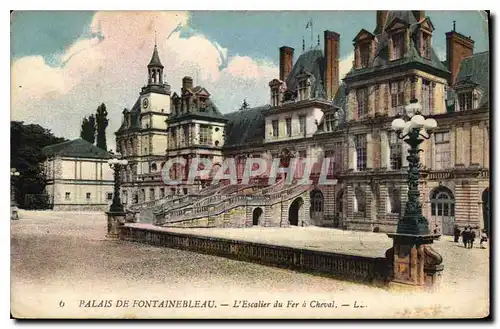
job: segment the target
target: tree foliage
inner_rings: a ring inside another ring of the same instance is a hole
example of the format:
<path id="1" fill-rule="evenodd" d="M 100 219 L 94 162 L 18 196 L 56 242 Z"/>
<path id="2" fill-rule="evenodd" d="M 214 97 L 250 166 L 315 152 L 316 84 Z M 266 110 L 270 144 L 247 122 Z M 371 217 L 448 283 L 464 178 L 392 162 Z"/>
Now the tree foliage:
<path id="1" fill-rule="evenodd" d="M 96 124 L 97 128 L 97 141 L 96 146 L 106 151 L 107 151 L 106 133 L 106 129 L 108 125 L 109 120 L 107 118 L 108 113 L 107 113 L 105 104 L 103 102 L 97 109 L 95 119 Z"/>
<path id="2" fill-rule="evenodd" d="M 93 114 L 88 117 L 89 118 L 85 117 L 83 118 L 81 127 L 80 136 L 83 139 L 93 144 L 95 143 L 96 129 L 96 124 L 94 115 Z"/>
<path id="3" fill-rule="evenodd" d="M 240 108 L 240 110 L 245 110 L 249 108 L 250 107 L 246 100 L 245 98 Z"/>
<path id="4" fill-rule="evenodd" d="M 26 195 L 39 194 L 44 194 L 45 190 L 46 180 L 41 165 L 45 159 L 42 150 L 45 146 L 65 142 L 64 138 L 55 137 L 49 130 L 35 124 L 26 125 L 25 122 L 11 121 L 11 168 L 15 168 L 21 175 L 12 179 L 13 188 L 15 189 L 16 199 L 17 203 L 22 207 L 30 207 L 26 202 Z"/>

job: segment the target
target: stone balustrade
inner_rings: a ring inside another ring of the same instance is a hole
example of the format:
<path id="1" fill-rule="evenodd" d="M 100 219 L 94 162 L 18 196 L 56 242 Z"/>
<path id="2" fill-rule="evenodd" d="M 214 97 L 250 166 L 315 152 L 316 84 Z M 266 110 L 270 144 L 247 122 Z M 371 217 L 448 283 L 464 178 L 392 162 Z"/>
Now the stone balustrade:
<path id="1" fill-rule="evenodd" d="M 252 242 L 233 240 L 228 239 L 162 231 L 153 229 L 125 226 L 121 227 L 120 236 L 122 240 L 138 242 L 155 246 L 179 249 L 208 254 L 234 259 L 291 269 L 306 272 L 321 273 L 334 277 L 354 281 L 370 283 L 387 283 L 390 277 L 390 264 L 385 257 L 369 257 L 336 253 L 264 244 Z"/>

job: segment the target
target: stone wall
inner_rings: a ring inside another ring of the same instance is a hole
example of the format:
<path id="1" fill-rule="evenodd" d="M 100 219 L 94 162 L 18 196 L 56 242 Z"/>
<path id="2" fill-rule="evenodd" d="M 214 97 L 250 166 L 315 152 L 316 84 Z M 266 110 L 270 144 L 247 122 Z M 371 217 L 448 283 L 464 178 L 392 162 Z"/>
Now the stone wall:
<path id="1" fill-rule="evenodd" d="M 267 265 L 281 267 L 306 272 L 320 273 L 347 280 L 371 283 L 387 282 L 389 277 L 390 265 L 386 258 L 381 257 L 377 258 L 326 252 L 264 244 L 219 238 L 177 233 L 155 230 L 122 226 L 120 236 L 122 240 L 138 242 L 160 247 L 165 247 L 185 250 Z"/>

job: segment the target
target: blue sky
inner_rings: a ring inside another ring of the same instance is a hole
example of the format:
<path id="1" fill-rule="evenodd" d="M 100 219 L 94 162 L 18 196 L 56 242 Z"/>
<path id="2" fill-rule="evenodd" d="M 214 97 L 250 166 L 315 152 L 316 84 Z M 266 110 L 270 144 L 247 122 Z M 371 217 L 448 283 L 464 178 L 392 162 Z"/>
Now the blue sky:
<path id="1" fill-rule="evenodd" d="M 189 27 L 182 30 L 183 35 L 194 33 L 200 33 L 228 49 L 228 55 L 241 55 L 267 59 L 277 64 L 278 60 L 278 47 L 284 45 L 292 46 L 300 53 L 302 46 L 302 37 L 306 39 L 306 47 L 310 45 L 310 30 L 304 30 L 307 23 L 311 18 L 314 23 L 313 43 L 317 44 L 317 35 L 328 29 L 341 33 L 341 57 L 347 56 L 352 50 L 352 40 L 362 27 L 372 31 L 375 25 L 375 11 L 308 11 L 298 12 L 294 11 L 270 12 L 263 11 L 249 12 L 231 12 L 193 11 L 191 15 Z M 36 11 L 28 12 L 14 12 L 12 18 L 12 45 L 11 49 L 12 59 L 34 54 L 44 56 L 49 63 L 53 61 L 53 55 L 61 52 L 80 37 L 88 34 L 88 27 L 95 12 L 89 11 Z M 427 11 L 426 13 L 431 19 L 436 29 L 433 44 L 438 54 L 444 54 L 446 48 L 444 34 L 450 30 L 455 19 L 457 31 L 471 37 L 475 42 L 475 52 L 488 51 L 488 36 L 486 24 L 478 11 Z"/>
<path id="2" fill-rule="evenodd" d="M 154 46 L 154 31 L 158 30 L 158 45 L 161 59 L 165 67 L 166 81 L 178 92 L 183 75 L 192 75 L 196 83 L 206 87 L 221 112 L 225 113 L 237 110 L 245 98 L 251 106 L 269 104 L 269 81 L 278 77 L 278 48 L 285 45 L 295 48 L 295 60 L 301 54 L 303 37 L 307 48 L 311 46 L 310 30 L 305 29 L 307 22 L 313 19 L 313 43 L 316 47 L 318 34 L 322 43 L 324 29 L 332 30 L 341 34 L 340 75 L 345 74 L 351 68 L 353 48 L 352 40 L 362 28 L 372 31 L 375 26 L 376 11 L 344 11 L 218 12 L 212 11 L 166 12 L 18 11 L 12 13 L 11 26 L 11 95 L 11 119 L 39 124 L 66 138 L 78 138 L 82 118 L 94 111 L 101 102 L 106 103 L 110 120 L 107 140 L 114 141 L 113 134 L 121 124 L 123 108 L 130 108 L 135 102 L 146 80 L 148 63 Z M 435 27 L 433 45 L 438 55 L 444 60 L 446 54 L 445 33 L 451 30 L 455 19 L 457 31 L 474 39 L 476 52 L 488 50 L 488 35 L 486 22 L 477 11 L 427 11 Z"/>

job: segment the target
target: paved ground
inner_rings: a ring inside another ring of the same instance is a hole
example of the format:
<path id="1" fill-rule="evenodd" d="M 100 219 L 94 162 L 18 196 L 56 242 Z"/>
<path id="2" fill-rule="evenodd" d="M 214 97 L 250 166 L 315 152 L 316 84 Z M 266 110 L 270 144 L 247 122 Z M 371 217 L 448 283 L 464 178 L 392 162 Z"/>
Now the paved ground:
<path id="1" fill-rule="evenodd" d="M 172 249 L 153 247 L 127 242 L 105 240 L 106 222 L 103 213 L 21 212 L 21 221 L 11 221 L 11 263 L 12 311 L 16 317 L 144 317 L 163 318 L 186 317 L 297 317 L 360 318 L 399 317 L 406 318 L 481 317 L 487 314 L 489 289 L 488 264 L 489 251 L 477 248 L 468 251 L 447 239 L 437 242 L 435 247 L 445 258 L 444 286 L 438 293 L 402 293 L 275 268 Z M 284 240 L 302 240 L 309 246 L 328 245 L 355 253 L 368 249 L 384 251 L 391 243 L 385 234 L 346 232 L 315 228 L 293 228 L 279 233 L 275 228 L 266 232 L 268 243 L 282 234 Z M 186 308 L 138 307 L 132 307 L 134 300 L 213 300 L 217 308 Z M 117 299 L 130 300 L 130 307 L 116 308 Z M 99 306 L 100 300 L 111 300 L 112 307 L 83 307 L 92 305 Z M 244 305 L 244 301 L 260 303 L 260 307 L 232 307 Z M 334 300 L 338 308 L 317 307 Z M 282 307 L 272 307 L 276 299 L 283 303 Z M 264 236 L 262 229 L 255 228 L 256 232 L 255 236 Z M 297 307 L 287 307 L 287 301 L 295 301 Z M 367 307 L 354 308 L 354 302 Z M 269 307 L 262 307 L 262 303 L 270 303 Z M 234 230 L 233 234 L 242 234 Z"/>

